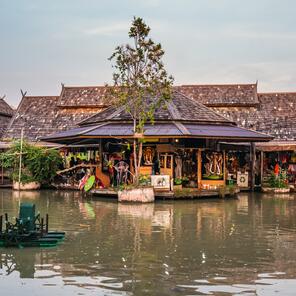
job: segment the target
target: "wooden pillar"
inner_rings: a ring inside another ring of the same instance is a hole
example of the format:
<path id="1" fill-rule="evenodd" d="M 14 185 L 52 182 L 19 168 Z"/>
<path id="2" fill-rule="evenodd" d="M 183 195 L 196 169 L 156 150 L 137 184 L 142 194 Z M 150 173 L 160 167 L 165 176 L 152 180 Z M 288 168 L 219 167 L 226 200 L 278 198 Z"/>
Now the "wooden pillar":
<path id="1" fill-rule="evenodd" d="M 202 162 L 201 153 L 201 149 L 198 149 L 197 154 L 198 154 L 197 157 L 198 161 L 197 170 L 197 177 L 198 189 L 201 189 L 201 183 L 202 169 L 202 165 L 201 160 Z"/>
<path id="2" fill-rule="evenodd" d="M 1 176 L 2 184 L 4 184 L 4 171 L 3 162 L 1 165 Z"/>
<path id="3" fill-rule="evenodd" d="M 263 182 L 264 166 L 264 153 L 262 150 L 260 153 L 260 184 L 262 188 Z"/>
<path id="4" fill-rule="evenodd" d="M 250 150 L 251 169 L 251 190 L 254 191 L 255 185 L 255 175 L 256 159 L 256 152 L 255 143 L 251 143 Z"/>
<path id="5" fill-rule="evenodd" d="M 226 165 L 226 153 L 224 149 L 223 154 L 223 174 L 224 186 L 226 186 L 226 173 L 227 175 L 226 168 L 227 170 Z"/>

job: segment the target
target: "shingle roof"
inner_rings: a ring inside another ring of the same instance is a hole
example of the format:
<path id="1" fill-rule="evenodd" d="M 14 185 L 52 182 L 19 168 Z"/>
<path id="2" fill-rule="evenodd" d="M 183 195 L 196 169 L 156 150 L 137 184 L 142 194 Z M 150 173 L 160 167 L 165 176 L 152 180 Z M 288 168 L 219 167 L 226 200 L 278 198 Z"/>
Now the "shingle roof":
<path id="1" fill-rule="evenodd" d="M 102 86 L 63 86 L 58 105 L 65 107 L 84 107 L 88 106 L 88 107 L 92 106 L 101 107 L 106 105 L 103 98 L 106 91 L 106 87 Z"/>
<path id="2" fill-rule="evenodd" d="M 259 93 L 258 95 L 259 107 L 236 107 L 230 108 L 222 107 L 224 108 L 215 107 L 213 110 L 231 120 L 235 122 L 240 126 L 269 134 L 275 137 L 275 140 L 296 140 L 296 93 Z"/>
<path id="3" fill-rule="evenodd" d="M 53 126 L 53 122 L 56 115 L 55 107 L 56 107 L 59 97 L 55 96 L 26 96 L 22 98 L 22 99 L 5 133 L 4 138 L 20 138 L 22 127 L 24 131 L 24 137 L 31 140 L 35 140 L 38 136 L 42 135 L 46 135 L 56 131 L 56 130 Z"/>
<path id="4" fill-rule="evenodd" d="M 3 98 L 0 98 L 0 138 L 2 137 L 13 115 L 14 111 L 6 102 Z"/>
<path id="5" fill-rule="evenodd" d="M 3 98 L 0 98 L 0 115 L 8 116 L 10 117 L 12 116 L 14 111 L 11 106 L 9 106 Z"/>
<path id="6" fill-rule="evenodd" d="M 21 101 L 9 125 L 3 135 L 3 138 L 20 138 L 22 127 L 24 131 L 24 137 L 29 140 L 34 141 L 40 137 L 71 128 L 75 127 L 77 123 L 99 112 L 102 108 L 98 107 L 88 107 L 80 108 L 80 107 L 68 109 L 64 107 L 59 107 L 60 97 L 58 96 L 25 96 Z"/>
<path id="7" fill-rule="evenodd" d="M 213 111 L 205 106 L 186 96 L 177 91 L 173 91 L 172 99 L 166 103 L 166 105 L 156 110 L 154 117 L 155 121 L 187 121 L 204 122 L 227 123 L 231 123 L 231 122 Z M 109 108 L 87 119 L 80 124 L 83 125 L 88 125 L 100 122 L 109 121 L 130 121 L 131 119 L 130 115 L 122 108 L 109 107 Z"/>
<path id="8" fill-rule="evenodd" d="M 224 84 L 218 85 L 212 84 L 214 85 L 186 85 L 176 86 L 175 88 L 182 93 L 207 106 L 212 106 L 210 107 L 219 106 L 255 106 L 259 103 L 257 95 L 257 84 Z"/>

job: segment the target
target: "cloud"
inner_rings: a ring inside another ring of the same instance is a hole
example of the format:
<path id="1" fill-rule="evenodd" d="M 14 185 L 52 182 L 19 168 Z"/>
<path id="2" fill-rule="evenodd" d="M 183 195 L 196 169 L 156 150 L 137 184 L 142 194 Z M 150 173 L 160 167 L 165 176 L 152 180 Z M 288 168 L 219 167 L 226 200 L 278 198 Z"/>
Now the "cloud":
<path id="1" fill-rule="evenodd" d="M 129 22 L 117 22 L 106 25 L 99 25 L 95 27 L 84 30 L 84 33 L 87 35 L 93 35 L 110 36 L 118 34 L 116 33 L 127 32 L 128 28 L 129 28 L 130 24 Z"/>

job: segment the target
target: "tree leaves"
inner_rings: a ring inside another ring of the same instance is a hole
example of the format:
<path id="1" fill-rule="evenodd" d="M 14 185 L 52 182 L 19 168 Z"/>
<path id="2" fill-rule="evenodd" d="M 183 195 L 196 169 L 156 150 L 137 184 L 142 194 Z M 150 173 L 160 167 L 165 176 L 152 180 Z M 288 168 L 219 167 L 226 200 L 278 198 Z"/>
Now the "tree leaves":
<path id="1" fill-rule="evenodd" d="M 24 141 L 22 151 L 22 168 L 21 181 L 24 183 L 35 181 L 39 182 L 42 184 L 48 184 L 52 181 L 56 174 L 56 172 L 62 164 L 62 159 L 57 150 L 47 150 L 44 148 L 35 146 L 28 143 Z M 12 168 L 13 171 L 12 176 L 13 180 L 18 181 L 19 170 L 19 166 L 21 147 L 20 141 L 16 141 L 8 151 L 4 153 L 0 154 L 0 163 L 2 163 L 4 167 L 8 168 Z"/>

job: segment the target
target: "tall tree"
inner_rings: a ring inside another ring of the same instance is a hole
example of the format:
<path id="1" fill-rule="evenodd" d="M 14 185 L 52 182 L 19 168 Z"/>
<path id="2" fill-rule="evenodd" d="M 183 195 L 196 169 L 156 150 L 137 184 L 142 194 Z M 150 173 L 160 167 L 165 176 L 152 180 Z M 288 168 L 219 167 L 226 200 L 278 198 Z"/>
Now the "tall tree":
<path id="1" fill-rule="evenodd" d="M 133 145 L 133 152 L 135 176 L 134 181 L 138 185 L 143 148 L 143 139 L 145 123 L 149 122 L 154 124 L 154 118 L 155 112 L 158 108 L 162 108 L 165 102 L 171 98 L 171 89 L 173 82 L 173 77 L 168 75 L 164 67 L 162 60 L 164 52 L 160 43 L 156 43 L 149 37 L 150 29 L 143 20 L 142 18 L 134 17 L 133 21 L 128 34 L 130 39 L 132 40 L 132 44 L 121 45 L 116 47 L 114 52 L 108 60 L 116 62 L 112 65 L 115 70 L 113 74 L 113 87 L 110 88 L 112 93 L 113 103 L 118 106 L 123 106 L 126 111 L 130 116 L 133 122 L 133 130 L 134 134 Z"/>

